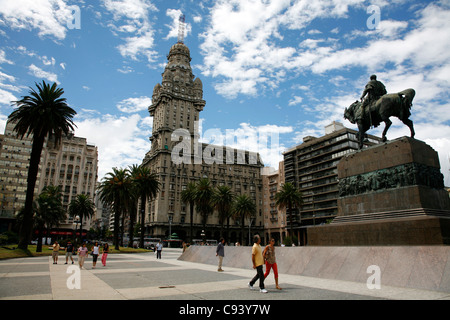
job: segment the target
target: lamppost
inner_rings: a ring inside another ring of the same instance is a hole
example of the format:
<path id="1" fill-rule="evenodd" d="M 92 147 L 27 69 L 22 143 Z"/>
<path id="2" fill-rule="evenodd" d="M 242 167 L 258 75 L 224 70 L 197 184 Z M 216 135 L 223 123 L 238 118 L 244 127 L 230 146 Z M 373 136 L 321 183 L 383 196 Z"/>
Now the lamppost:
<path id="1" fill-rule="evenodd" d="M 206 236 L 205 232 L 202 228 L 201 235 L 201 236 L 203 240 L 203 244 L 206 244 L 206 240 L 205 236 Z"/>
<path id="2" fill-rule="evenodd" d="M 168 240 L 172 239 L 171 238 L 171 223 L 172 225 L 173 216 L 171 215 L 168 216 L 169 224 L 169 231 Z M 168 247 L 170 247 L 170 241 L 168 241 Z"/>
<path id="3" fill-rule="evenodd" d="M 80 218 L 78 215 L 74 217 L 75 228 L 74 241 L 76 244 L 76 233 L 78 229 L 78 223 L 80 222 Z M 80 240 L 81 238 L 81 232 L 80 234 Z"/>
<path id="4" fill-rule="evenodd" d="M 248 242 L 250 246 L 252 244 L 251 237 L 251 225 L 253 221 L 253 219 L 251 216 L 249 219 L 249 242 Z"/>

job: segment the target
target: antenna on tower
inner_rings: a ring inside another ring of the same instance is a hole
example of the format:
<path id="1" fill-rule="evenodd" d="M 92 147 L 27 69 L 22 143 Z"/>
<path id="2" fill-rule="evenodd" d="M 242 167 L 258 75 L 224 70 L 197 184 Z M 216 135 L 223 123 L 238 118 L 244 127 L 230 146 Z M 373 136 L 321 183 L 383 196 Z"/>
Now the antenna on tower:
<path id="1" fill-rule="evenodd" d="M 185 15 L 183 14 L 181 14 L 179 18 L 178 36 L 178 43 L 184 43 L 184 39 L 185 25 Z"/>

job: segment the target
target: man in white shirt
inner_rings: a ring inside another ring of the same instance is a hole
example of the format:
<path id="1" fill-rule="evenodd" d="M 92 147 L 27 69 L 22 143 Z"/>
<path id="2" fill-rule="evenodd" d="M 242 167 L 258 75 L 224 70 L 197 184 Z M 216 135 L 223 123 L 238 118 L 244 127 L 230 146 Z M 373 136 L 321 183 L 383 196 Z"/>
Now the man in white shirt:
<path id="1" fill-rule="evenodd" d="M 163 246 L 163 245 L 160 240 L 156 246 L 157 258 L 157 259 L 161 259 L 161 254 Z"/>

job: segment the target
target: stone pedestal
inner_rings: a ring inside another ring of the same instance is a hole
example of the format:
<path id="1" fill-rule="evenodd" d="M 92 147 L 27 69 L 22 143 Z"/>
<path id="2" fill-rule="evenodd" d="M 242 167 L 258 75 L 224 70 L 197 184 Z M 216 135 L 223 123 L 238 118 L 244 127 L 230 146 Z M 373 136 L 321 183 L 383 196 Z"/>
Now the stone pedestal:
<path id="1" fill-rule="evenodd" d="M 406 137 L 398 139 L 355 152 L 342 158 L 338 165 L 339 193 L 337 216 L 330 225 L 312 228 L 308 228 L 308 245 L 411 245 L 450 244 L 450 195 L 445 191 L 437 152 L 421 141 Z"/>

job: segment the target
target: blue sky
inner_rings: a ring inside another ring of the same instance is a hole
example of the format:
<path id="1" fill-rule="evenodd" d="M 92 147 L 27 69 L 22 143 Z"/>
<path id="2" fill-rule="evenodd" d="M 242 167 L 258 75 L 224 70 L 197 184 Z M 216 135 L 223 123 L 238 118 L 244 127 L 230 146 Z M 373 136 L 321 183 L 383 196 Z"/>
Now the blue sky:
<path id="1" fill-rule="evenodd" d="M 112 168 L 140 164 L 145 154 L 149 150 L 152 120 L 147 111 L 155 84 L 160 82 L 170 47 L 177 41 L 179 16 L 182 12 L 186 17 L 185 43 L 190 49 L 194 74 L 202 80 L 206 105 L 201 115 L 203 140 L 207 142 L 211 132 L 225 135 L 227 129 L 250 136 L 243 147 L 260 153 L 265 164 L 277 168 L 283 151 L 302 142 L 303 137 L 324 135 L 324 126 L 338 120 L 351 129 L 356 127 L 343 118 L 343 109 L 359 98 L 370 74 L 375 73 L 391 93 L 412 87 L 416 90 L 412 113 L 417 138 L 431 145 L 439 154 L 446 185 L 450 186 L 449 164 L 450 160 L 450 1 L 442 1 L 274 0 L 220 0 L 216 1 L 120 0 L 69 1 L 57 0 L 0 0 L 0 132 L 3 132 L 7 117 L 12 111 L 11 101 L 20 99 L 36 81 L 57 82 L 64 90 L 68 103 L 77 111 L 75 135 L 85 137 L 99 148 L 99 180 Z M 395 118 L 387 139 L 394 139 L 410 133 L 408 129 Z M 261 137 L 268 134 L 278 138 L 274 143 L 263 143 Z M 382 128 L 376 128 L 369 133 L 380 135 Z"/>

